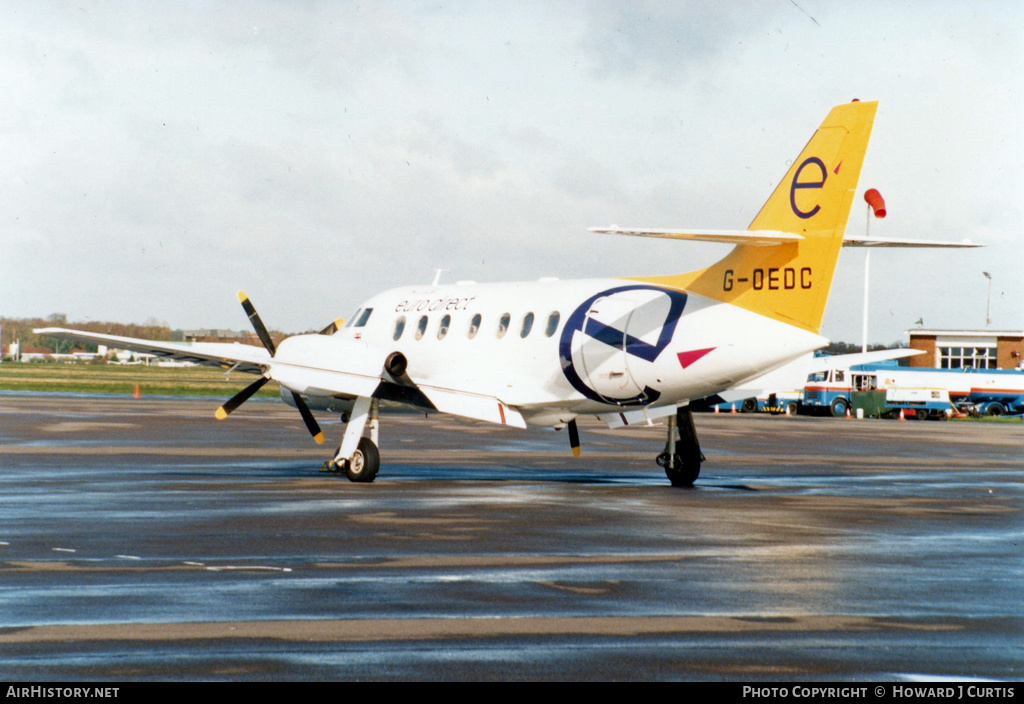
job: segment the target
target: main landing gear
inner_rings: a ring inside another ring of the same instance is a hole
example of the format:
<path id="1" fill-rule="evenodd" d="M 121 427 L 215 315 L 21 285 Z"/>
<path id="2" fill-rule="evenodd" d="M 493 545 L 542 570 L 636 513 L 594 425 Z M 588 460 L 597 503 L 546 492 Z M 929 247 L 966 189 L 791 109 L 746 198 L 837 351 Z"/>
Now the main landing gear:
<path id="1" fill-rule="evenodd" d="M 672 485 L 678 487 L 691 487 L 699 475 L 701 462 L 706 460 L 700 449 L 691 410 L 688 406 L 677 409 L 676 417 L 669 417 L 667 439 L 665 450 L 655 458 L 658 465 L 664 468 L 667 476 Z"/>
<path id="2" fill-rule="evenodd" d="M 320 470 L 326 472 L 344 473 L 351 482 L 368 483 L 374 481 L 380 468 L 378 399 L 359 397 L 356 401 L 346 426 L 344 436 L 334 458 L 324 463 Z"/>

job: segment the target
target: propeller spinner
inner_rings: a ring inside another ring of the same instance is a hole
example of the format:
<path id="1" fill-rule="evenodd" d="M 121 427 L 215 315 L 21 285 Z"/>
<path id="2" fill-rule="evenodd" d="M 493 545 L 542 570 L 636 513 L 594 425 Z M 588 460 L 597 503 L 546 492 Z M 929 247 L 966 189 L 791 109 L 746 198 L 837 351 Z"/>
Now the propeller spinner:
<path id="1" fill-rule="evenodd" d="M 238 297 L 258 337 L 270 354 L 272 359 L 276 352 L 276 347 L 255 308 L 244 291 L 238 291 Z M 268 376 L 264 376 L 231 398 L 216 411 L 215 416 L 218 420 L 222 420 L 252 396 L 270 380 Z M 290 391 L 295 404 L 298 409 L 307 428 L 315 441 L 319 444 L 324 443 L 324 435 L 322 431 L 307 405 L 297 393 Z"/>

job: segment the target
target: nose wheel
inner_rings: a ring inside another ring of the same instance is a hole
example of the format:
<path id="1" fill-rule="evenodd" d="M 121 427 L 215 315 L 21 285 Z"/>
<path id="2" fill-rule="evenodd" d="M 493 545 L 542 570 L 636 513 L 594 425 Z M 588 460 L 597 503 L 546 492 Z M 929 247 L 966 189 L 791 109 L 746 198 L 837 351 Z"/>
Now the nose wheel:
<path id="1" fill-rule="evenodd" d="M 375 480 L 380 467 L 380 456 L 378 446 L 368 438 L 364 437 L 359 440 L 357 449 L 349 459 L 335 460 L 330 460 L 324 463 L 321 468 L 322 472 L 344 473 L 351 482 L 369 483 Z"/>
<path id="2" fill-rule="evenodd" d="M 368 397 L 357 397 L 347 421 L 343 439 L 333 459 L 326 462 L 320 467 L 322 472 L 344 473 L 351 482 L 368 483 L 374 481 L 380 467 L 380 455 L 378 447 L 379 401 Z"/>

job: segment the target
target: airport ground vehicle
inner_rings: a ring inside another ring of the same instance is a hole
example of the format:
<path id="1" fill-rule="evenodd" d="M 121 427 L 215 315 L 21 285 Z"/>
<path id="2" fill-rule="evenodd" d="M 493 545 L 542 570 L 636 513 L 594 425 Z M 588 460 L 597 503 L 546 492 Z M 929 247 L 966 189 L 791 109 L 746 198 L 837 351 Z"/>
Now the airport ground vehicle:
<path id="1" fill-rule="evenodd" d="M 978 415 L 996 415 L 1024 413 L 1024 372 L 1013 370 L 989 370 L 918 368 L 900 367 L 887 363 L 861 365 L 843 369 L 831 369 L 809 375 L 804 391 L 803 406 L 808 409 L 826 410 L 836 416 L 845 415 L 850 408 L 863 407 L 866 415 L 882 415 L 901 411 L 914 411 L 917 418 L 945 415 L 947 411 L 965 412 Z"/>

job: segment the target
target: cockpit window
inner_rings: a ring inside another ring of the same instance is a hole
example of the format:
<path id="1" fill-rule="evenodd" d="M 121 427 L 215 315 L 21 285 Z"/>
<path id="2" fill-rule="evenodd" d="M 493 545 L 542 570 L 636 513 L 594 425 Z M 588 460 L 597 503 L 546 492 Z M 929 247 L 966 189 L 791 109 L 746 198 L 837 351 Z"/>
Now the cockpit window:
<path id="1" fill-rule="evenodd" d="M 359 317 L 362 311 L 360 307 L 347 322 L 344 327 L 348 328 L 353 326 L 355 322 Z"/>
<path id="2" fill-rule="evenodd" d="M 362 314 L 358 316 L 358 318 L 355 324 L 356 328 L 365 326 L 373 311 L 372 307 L 367 309 L 363 310 Z"/>

